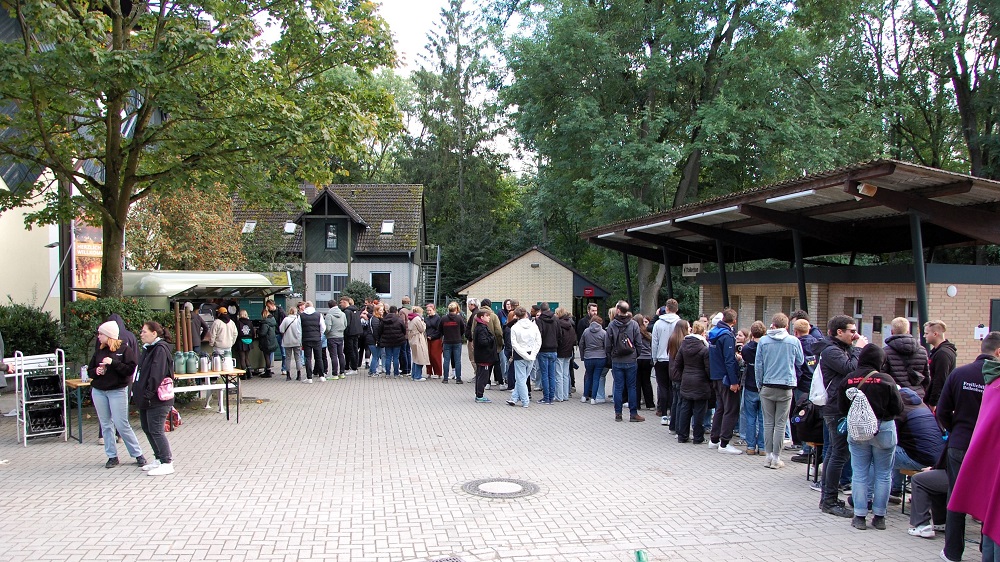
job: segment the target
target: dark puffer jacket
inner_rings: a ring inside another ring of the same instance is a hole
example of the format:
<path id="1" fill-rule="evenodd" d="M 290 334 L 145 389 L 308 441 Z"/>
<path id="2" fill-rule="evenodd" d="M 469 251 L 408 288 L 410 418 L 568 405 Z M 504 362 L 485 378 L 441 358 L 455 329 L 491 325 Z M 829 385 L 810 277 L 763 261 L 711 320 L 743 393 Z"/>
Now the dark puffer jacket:
<path id="1" fill-rule="evenodd" d="M 376 337 L 379 347 L 387 348 L 400 347 L 406 342 L 406 328 L 403 322 L 397 314 L 386 314 L 382 321 L 381 328 L 381 333 Z"/>
<path id="2" fill-rule="evenodd" d="M 899 387 L 912 389 L 917 395 L 923 398 L 930 383 L 928 357 L 925 349 L 921 347 L 915 338 L 909 334 L 893 335 L 886 339 L 884 349 L 887 360 L 887 373 L 891 375 Z"/>
<path id="3" fill-rule="evenodd" d="M 709 400 L 712 396 L 712 391 L 709 373 L 710 368 L 709 349 L 704 340 L 695 336 L 687 336 L 682 341 L 678 357 L 672 357 L 670 363 L 670 370 L 676 369 L 681 375 L 680 395 L 684 400 Z"/>
<path id="4" fill-rule="evenodd" d="M 905 451 L 910 458 L 925 466 L 933 466 L 943 453 L 946 444 L 943 439 L 942 432 L 933 414 L 918 395 L 911 388 L 901 388 L 900 393 L 903 403 L 903 414 L 896 419 L 898 443 Z"/>
<path id="5" fill-rule="evenodd" d="M 540 330 L 542 344 L 539 352 L 557 352 L 558 348 L 559 328 L 557 324 L 554 315 L 551 311 L 541 311 L 537 319 L 536 324 Z"/>
<path id="6" fill-rule="evenodd" d="M 556 319 L 558 330 L 557 358 L 569 358 L 574 356 L 574 348 L 576 341 L 576 332 L 571 317 L 566 316 Z"/>

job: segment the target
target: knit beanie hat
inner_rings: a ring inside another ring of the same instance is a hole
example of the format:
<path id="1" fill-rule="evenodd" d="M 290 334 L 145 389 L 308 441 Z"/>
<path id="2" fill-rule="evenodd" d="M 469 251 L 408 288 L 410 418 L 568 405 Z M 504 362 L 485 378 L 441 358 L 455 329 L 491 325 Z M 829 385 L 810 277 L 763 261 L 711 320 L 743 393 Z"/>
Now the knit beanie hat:
<path id="1" fill-rule="evenodd" d="M 109 321 L 99 325 L 98 332 L 110 338 L 115 340 L 119 339 L 119 327 L 116 321 Z"/>

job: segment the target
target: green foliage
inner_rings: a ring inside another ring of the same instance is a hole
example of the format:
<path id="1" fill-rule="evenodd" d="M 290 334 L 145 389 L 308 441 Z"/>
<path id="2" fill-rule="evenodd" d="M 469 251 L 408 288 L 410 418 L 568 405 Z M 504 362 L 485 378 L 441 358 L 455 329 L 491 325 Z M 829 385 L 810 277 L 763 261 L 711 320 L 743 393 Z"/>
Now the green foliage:
<path id="1" fill-rule="evenodd" d="M 5 346 L 4 354 L 9 357 L 16 351 L 20 351 L 25 355 L 38 355 L 52 353 L 58 348 L 62 347 L 62 341 L 59 323 L 49 312 L 36 307 L 19 304 L 10 301 L 10 305 L 0 305 L 0 334 L 2 334 Z"/>
<path id="2" fill-rule="evenodd" d="M 357 161 L 382 122 L 396 118 L 387 93 L 376 88 L 360 88 L 345 76 L 367 77 L 376 67 L 394 63 L 391 35 L 374 2 L 301 2 L 297 0 L 214 0 L 197 2 L 154 4 L 134 2 L 134 13 L 82 9 L 78 2 L 15 2 L 12 9 L 31 33 L 21 41 L 0 42 L 0 104 L 19 108 L 0 116 L 0 127 L 20 132 L 0 138 L 0 153 L 34 169 L 50 169 L 75 195 L 61 197 L 45 183 L 0 192 L 0 211 L 45 202 L 25 215 L 30 223 L 52 223 L 82 213 L 103 228 L 102 290 L 106 296 L 121 296 L 122 244 L 129 206 L 152 193 L 225 184 L 250 204 L 301 200 L 300 181 L 325 183 L 340 171 L 331 161 Z M 279 33 L 270 44 L 259 41 L 262 20 Z"/>
<path id="3" fill-rule="evenodd" d="M 80 364 L 87 362 L 92 354 L 95 346 L 97 329 L 113 312 L 121 316 L 126 328 L 138 337 L 139 333 L 144 322 L 152 320 L 158 322 L 169 330 L 172 335 L 177 331 L 172 312 L 166 311 L 152 311 L 144 301 L 134 298 L 103 298 L 99 299 L 77 300 L 65 306 L 66 322 L 64 332 L 65 348 L 67 360 Z"/>
<path id="4" fill-rule="evenodd" d="M 377 296 L 375 289 L 369 284 L 357 279 L 352 279 L 346 283 L 341 293 L 341 297 L 346 296 L 353 299 L 357 307 L 367 301 L 374 300 Z M 320 303 L 324 305 L 327 303 Z"/>

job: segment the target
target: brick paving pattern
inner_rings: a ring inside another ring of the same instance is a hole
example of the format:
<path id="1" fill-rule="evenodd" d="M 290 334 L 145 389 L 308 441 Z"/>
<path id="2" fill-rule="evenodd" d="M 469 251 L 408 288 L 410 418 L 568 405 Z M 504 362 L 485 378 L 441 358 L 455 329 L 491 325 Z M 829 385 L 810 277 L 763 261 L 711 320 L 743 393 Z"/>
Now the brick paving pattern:
<path id="1" fill-rule="evenodd" d="M 136 467 L 119 444 L 122 466 L 107 471 L 102 447 L 96 444 L 96 416 L 84 423 L 85 444 L 51 439 L 33 440 L 26 449 L 16 444 L 14 418 L 0 418 L 0 457 L 11 461 L 0 467 L 0 561 L 137 560 L 189 561 L 304 560 L 401 562 L 455 557 L 465 561 L 633 561 L 637 549 L 645 550 L 650 561 L 762 560 L 899 561 L 935 560 L 944 542 L 910 537 L 898 506 L 890 506 L 887 531 L 853 531 L 849 521 L 818 512 L 819 494 L 808 489 L 804 465 L 789 463 L 783 470 L 766 470 L 763 457 L 721 455 L 705 446 L 679 445 L 648 411 L 646 423 L 615 423 L 611 404 L 580 404 L 577 393 L 569 402 L 512 409 L 504 403 L 509 393 L 489 390 L 493 404 L 475 404 L 473 386 L 356 376 L 306 385 L 277 378 L 246 381 L 243 396 L 267 399 L 261 404 L 244 401 L 239 425 L 214 411 L 183 408 L 184 425 L 169 435 L 177 472 L 167 477 L 149 477 Z M 484 499 L 461 491 L 463 482 L 485 478 L 516 478 L 538 484 L 540 493 L 519 499 Z M 132 418 L 144 452 L 152 457 L 136 418 Z M 0 397 L 2 412 L 14 407 L 10 393 Z M 969 546 L 966 559 L 979 557 L 974 545 Z M 970 523 L 970 539 L 980 529 Z"/>

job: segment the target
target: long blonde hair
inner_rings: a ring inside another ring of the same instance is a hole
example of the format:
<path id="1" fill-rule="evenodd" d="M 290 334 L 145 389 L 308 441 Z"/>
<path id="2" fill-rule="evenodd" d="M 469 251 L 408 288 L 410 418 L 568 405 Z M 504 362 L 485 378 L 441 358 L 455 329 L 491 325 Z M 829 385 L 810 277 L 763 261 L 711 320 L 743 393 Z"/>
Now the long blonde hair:
<path id="1" fill-rule="evenodd" d="M 108 337 L 107 341 L 106 346 L 110 351 L 115 352 L 120 348 L 123 342 L 122 340 Z"/>

